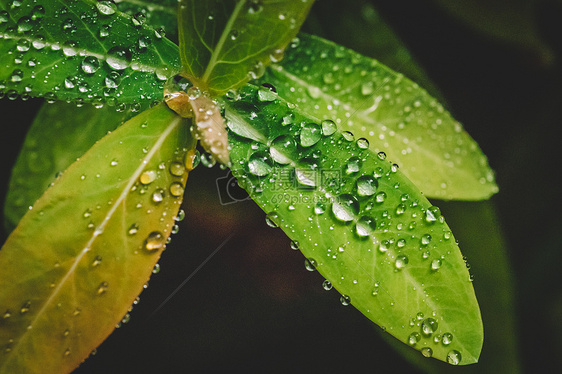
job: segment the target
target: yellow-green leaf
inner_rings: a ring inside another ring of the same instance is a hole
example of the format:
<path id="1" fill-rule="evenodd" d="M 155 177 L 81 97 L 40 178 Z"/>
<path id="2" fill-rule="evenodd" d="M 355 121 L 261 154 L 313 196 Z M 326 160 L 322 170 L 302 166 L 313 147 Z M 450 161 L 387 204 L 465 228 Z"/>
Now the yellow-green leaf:
<path id="1" fill-rule="evenodd" d="M 181 202 L 187 171 L 184 165 L 186 153 L 195 144 L 189 136 L 186 122 L 162 104 L 137 116 L 100 141 L 78 161 L 71 165 L 23 218 L 0 251 L 0 373 L 58 373 L 69 372 L 82 362 L 113 330 L 141 291 L 166 244 Z"/>

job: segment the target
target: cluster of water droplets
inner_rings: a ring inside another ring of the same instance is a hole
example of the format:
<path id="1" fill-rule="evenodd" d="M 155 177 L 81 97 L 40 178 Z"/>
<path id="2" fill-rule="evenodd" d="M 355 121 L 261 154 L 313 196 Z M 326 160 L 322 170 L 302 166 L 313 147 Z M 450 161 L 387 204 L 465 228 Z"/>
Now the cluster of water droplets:
<path id="1" fill-rule="evenodd" d="M 80 2 L 69 2 L 58 8 L 24 3 L 0 11 L 0 37 L 4 45 L 13 45 L 8 54 L 14 58 L 10 63 L 14 71 L 4 80 L 0 81 L 0 95 L 13 99 L 19 96 L 23 99 L 33 96 L 43 96 L 47 101 L 64 100 L 80 105 L 84 102 L 92 102 L 99 107 L 107 103 L 122 110 L 128 106 L 142 102 L 148 104 L 161 98 L 163 84 L 177 63 L 177 56 L 167 57 L 171 61 L 163 61 L 158 48 L 170 49 L 162 45 L 162 34 L 144 25 L 145 18 L 144 13 L 126 16 L 118 12 L 114 2 L 101 0 L 92 5 Z"/>

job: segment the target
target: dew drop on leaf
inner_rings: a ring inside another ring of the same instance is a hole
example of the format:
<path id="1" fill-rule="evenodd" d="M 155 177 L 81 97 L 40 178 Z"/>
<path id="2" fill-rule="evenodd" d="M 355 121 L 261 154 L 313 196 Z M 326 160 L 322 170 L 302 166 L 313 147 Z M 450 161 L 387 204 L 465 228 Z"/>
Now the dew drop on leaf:
<path id="1" fill-rule="evenodd" d="M 250 156 L 248 163 L 248 168 L 250 173 L 256 176 L 265 176 L 269 174 L 272 170 L 272 162 L 270 157 L 264 152 L 256 152 Z"/>
<path id="2" fill-rule="evenodd" d="M 180 162 L 177 162 L 175 161 L 171 163 L 169 169 L 171 175 L 178 177 L 180 177 L 184 175 L 186 170 L 184 165 Z"/>
<path id="3" fill-rule="evenodd" d="M 359 211 L 359 204 L 355 197 L 351 195 L 347 194 L 341 194 L 337 199 L 332 205 L 332 211 L 335 217 L 339 220 L 345 222 L 349 222 L 354 220 Z"/>
<path id="4" fill-rule="evenodd" d="M 452 365 L 459 365 L 461 361 L 462 357 L 460 352 L 456 350 L 451 350 L 447 355 L 447 362 Z"/>
<path id="5" fill-rule="evenodd" d="M 442 339 L 441 341 L 444 346 L 447 346 L 451 344 L 453 340 L 453 336 L 452 334 L 447 332 L 443 334 Z"/>
<path id="6" fill-rule="evenodd" d="M 182 183 L 178 182 L 174 182 L 170 185 L 169 190 L 171 195 L 175 197 L 179 197 L 183 195 L 184 191 L 184 187 Z"/>
<path id="7" fill-rule="evenodd" d="M 140 179 L 139 179 L 142 184 L 146 185 L 151 183 L 156 179 L 157 175 L 156 171 L 152 170 L 147 170 L 141 174 Z"/>
<path id="8" fill-rule="evenodd" d="M 405 268 L 409 261 L 408 257 L 404 255 L 400 255 L 396 257 L 395 264 L 396 269 L 401 270 Z"/>
<path id="9" fill-rule="evenodd" d="M 98 10 L 102 15 L 106 15 L 106 16 L 114 14 L 116 11 L 116 5 L 112 2 L 114 1 L 99 1 L 95 4 Z"/>
<path id="10" fill-rule="evenodd" d="M 421 352 L 423 356 L 428 358 L 433 356 L 433 351 L 432 349 L 428 347 L 425 347 L 421 349 Z"/>
<path id="11" fill-rule="evenodd" d="M 112 47 L 107 53 L 108 55 L 106 59 L 107 64 L 114 70 L 123 70 L 129 66 L 130 62 L 130 53 L 127 49 L 120 47 Z"/>
<path id="12" fill-rule="evenodd" d="M 164 236 L 161 232 L 155 231 L 150 233 L 145 241 L 144 246 L 147 251 L 154 251 L 160 249 L 164 246 Z"/>
<path id="13" fill-rule="evenodd" d="M 309 123 L 304 126 L 301 131 L 300 136 L 300 142 L 301 146 L 305 147 L 309 147 L 315 144 L 320 140 L 321 136 L 321 128 L 319 124 L 313 123 Z"/>
<path id="14" fill-rule="evenodd" d="M 347 295 L 343 295 L 340 297 L 340 301 L 343 306 L 349 306 L 351 303 L 351 298 Z"/>
<path id="15" fill-rule="evenodd" d="M 433 318 L 427 318 L 421 322 L 421 332 L 426 336 L 431 336 L 436 330 L 437 332 L 438 325 L 438 321 Z"/>
<path id="16" fill-rule="evenodd" d="M 410 334 L 408 338 L 408 344 L 412 346 L 419 342 L 419 341 L 421 337 L 419 333 L 415 332 L 414 332 Z"/>
<path id="17" fill-rule="evenodd" d="M 372 217 L 364 216 L 358 219 L 356 226 L 356 232 L 359 237 L 367 237 L 374 232 L 374 231 L 376 227 L 376 221 Z"/>
<path id="18" fill-rule="evenodd" d="M 108 287 L 108 283 L 104 281 L 100 283 L 96 291 L 97 295 L 101 295 L 107 292 Z"/>
<path id="19" fill-rule="evenodd" d="M 337 126 L 334 121 L 330 120 L 325 120 L 321 122 L 322 130 L 322 134 L 325 136 L 330 136 L 334 134 L 337 130 Z"/>
<path id="20" fill-rule="evenodd" d="M 435 271 L 439 270 L 442 264 L 442 260 L 440 259 L 436 259 L 431 262 L 431 268 L 434 272 Z"/>
<path id="21" fill-rule="evenodd" d="M 360 177 L 356 180 L 356 184 L 357 194 L 361 197 L 368 197 L 374 195 L 376 191 L 378 186 L 378 182 L 375 178 L 371 176 L 366 175 Z"/>
<path id="22" fill-rule="evenodd" d="M 315 264 L 316 266 L 316 262 L 314 259 L 310 258 L 306 259 L 305 260 L 305 266 L 306 270 L 312 272 L 316 270 Z"/>
<path id="23" fill-rule="evenodd" d="M 332 283 L 328 280 L 324 280 L 322 284 L 323 289 L 327 291 L 331 290 L 333 287 Z"/>
<path id="24" fill-rule="evenodd" d="M 99 61 L 96 57 L 92 56 L 86 56 L 82 62 L 81 67 L 82 71 L 87 74 L 93 74 L 98 70 L 100 66 L 100 62 Z"/>
<path id="25" fill-rule="evenodd" d="M 281 135 L 273 140 L 270 147 L 270 155 L 274 161 L 280 164 L 288 164 L 292 162 L 292 157 L 296 154 L 297 150 L 296 144 L 294 140 L 290 137 L 285 135 Z"/>

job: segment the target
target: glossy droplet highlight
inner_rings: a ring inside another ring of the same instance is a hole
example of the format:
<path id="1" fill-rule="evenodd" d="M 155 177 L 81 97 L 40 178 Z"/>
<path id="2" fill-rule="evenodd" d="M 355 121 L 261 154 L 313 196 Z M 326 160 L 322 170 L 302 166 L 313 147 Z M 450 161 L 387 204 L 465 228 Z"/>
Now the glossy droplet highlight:
<path id="1" fill-rule="evenodd" d="M 100 63 L 98 59 L 96 57 L 92 56 L 86 56 L 82 62 L 81 67 L 82 71 L 87 74 L 94 74 L 100 67 Z"/>
<path id="2" fill-rule="evenodd" d="M 321 122 L 322 130 L 322 134 L 325 136 L 330 136 L 334 134 L 337 130 L 337 126 L 334 121 L 330 120 L 325 120 Z"/>
<path id="3" fill-rule="evenodd" d="M 316 262 L 314 259 L 310 258 L 306 259 L 305 260 L 305 266 L 306 270 L 311 271 L 311 272 L 316 270 Z"/>
<path id="4" fill-rule="evenodd" d="M 441 341 L 444 346 L 447 346 L 451 344 L 453 340 L 453 335 L 450 333 L 444 333 Z"/>
<path id="5" fill-rule="evenodd" d="M 430 336 L 435 332 L 437 331 L 438 327 L 438 321 L 433 318 L 428 318 L 424 320 L 423 320 L 421 324 L 421 330 L 422 334 L 426 336 Z"/>
<path id="6" fill-rule="evenodd" d="M 408 257 L 404 255 L 400 255 L 396 257 L 395 264 L 396 269 L 401 270 L 405 268 L 409 261 Z"/>
<path id="7" fill-rule="evenodd" d="M 425 347 L 421 349 L 421 352 L 423 356 L 428 358 L 433 356 L 433 351 L 432 349 L 428 347 Z"/>
<path id="8" fill-rule="evenodd" d="M 178 182 L 175 182 L 171 184 L 169 188 L 170 194 L 175 197 L 180 197 L 183 195 L 184 191 L 184 187 L 182 183 Z"/>
<path id="9" fill-rule="evenodd" d="M 99 12 L 103 15 L 111 15 L 115 13 L 116 11 L 116 5 L 111 1 L 99 1 L 95 4 Z"/>
<path id="10" fill-rule="evenodd" d="M 459 365 L 462 359 L 461 353 L 460 352 L 456 350 L 451 350 L 447 355 L 447 362 L 452 365 Z"/>
<path id="11" fill-rule="evenodd" d="M 321 134 L 322 134 L 320 125 L 313 123 L 309 123 L 303 127 L 300 133 L 300 144 L 304 147 L 308 147 L 312 146 L 318 142 L 321 138 Z"/>
<path id="12" fill-rule="evenodd" d="M 411 333 L 408 338 L 408 344 L 412 346 L 418 343 L 421 337 L 421 336 L 419 333 L 415 332 L 413 333 Z"/>
<path id="13" fill-rule="evenodd" d="M 272 171 L 273 165 L 271 158 L 264 152 L 256 152 L 249 157 L 248 164 L 248 168 L 250 173 L 256 176 L 266 176 Z"/>
<path id="14" fill-rule="evenodd" d="M 356 234 L 360 237 L 365 237 L 365 238 L 372 234 L 375 230 L 376 226 L 376 221 L 372 217 L 364 216 L 360 218 L 359 219 L 356 224 Z"/>
<path id="15" fill-rule="evenodd" d="M 291 137 L 285 135 L 281 135 L 273 140 L 270 147 L 270 154 L 272 159 L 276 162 L 283 165 L 288 164 L 294 159 L 297 152 L 297 148 L 296 143 Z"/>
<path id="16" fill-rule="evenodd" d="M 146 185 L 151 183 L 155 180 L 157 176 L 157 172 L 153 170 L 147 170 L 141 174 L 140 179 L 139 179 L 142 184 Z"/>
<path id="17" fill-rule="evenodd" d="M 366 175 L 359 177 L 356 181 L 356 186 L 357 194 L 361 197 L 369 197 L 375 194 L 378 187 L 378 183 L 376 179 L 371 176 Z"/>
<path id="18" fill-rule="evenodd" d="M 164 236 L 161 232 L 155 231 L 151 233 L 150 233 L 145 241 L 144 246 L 144 248 L 148 251 L 155 251 L 160 249 L 163 248 L 164 244 Z"/>
<path id="19" fill-rule="evenodd" d="M 340 301 L 343 306 L 349 306 L 351 304 L 351 300 L 350 296 L 346 295 L 342 295 L 340 298 Z"/>
<path id="20" fill-rule="evenodd" d="M 338 196 L 336 200 L 332 205 L 332 211 L 335 217 L 339 220 L 343 222 L 349 222 L 354 220 L 359 211 L 359 204 L 355 197 L 351 195 L 347 194 L 343 194 Z"/>

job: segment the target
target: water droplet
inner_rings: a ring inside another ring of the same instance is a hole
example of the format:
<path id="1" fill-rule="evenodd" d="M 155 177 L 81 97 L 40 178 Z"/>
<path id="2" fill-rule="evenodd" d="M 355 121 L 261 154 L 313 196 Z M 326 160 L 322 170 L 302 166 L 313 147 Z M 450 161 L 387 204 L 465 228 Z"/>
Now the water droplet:
<path id="1" fill-rule="evenodd" d="M 362 197 L 368 197 L 374 195 L 376 191 L 378 186 L 378 182 L 375 178 L 371 176 L 366 175 L 358 178 L 356 182 L 357 194 Z"/>
<path id="2" fill-rule="evenodd" d="M 144 172 L 143 172 L 140 177 L 139 179 L 142 184 L 147 185 L 151 183 L 155 180 L 157 176 L 157 172 L 153 170 L 148 170 Z"/>
<path id="3" fill-rule="evenodd" d="M 122 70 L 128 67 L 130 63 L 131 57 L 129 51 L 123 48 L 119 47 L 112 47 L 107 53 L 108 55 L 106 59 L 107 64 L 114 70 Z"/>
<path id="4" fill-rule="evenodd" d="M 428 358 L 433 356 L 433 351 L 432 349 L 428 347 L 425 347 L 421 349 L 421 352 L 423 356 Z"/>
<path id="5" fill-rule="evenodd" d="M 333 287 L 332 283 L 328 280 L 324 280 L 322 284 L 323 289 L 327 291 L 331 290 Z"/>
<path id="6" fill-rule="evenodd" d="M 395 264 L 396 269 L 400 270 L 404 268 L 405 268 L 409 261 L 406 255 L 399 255 L 396 257 Z"/>
<path id="7" fill-rule="evenodd" d="M 138 232 L 139 226 L 136 224 L 132 224 L 127 231 L 127 234 L 130 236 L 136 235 Z"/>
<path id="8" fill-rule="evenodd" d="M 445 346 L 447 346 L 451 344 L 453 340 L 453 336 L 452 334 L 447 332 L 448 333 L 444 333 L 442 337 L 442 344 Z"/>
<path id="9" fill-rule="evenodd" d="M 309 147 L 317 143 L 321 138 L 321 128 L 319 124 L 314 123 L 310 123 L 305 125 L 302 129 L 300 133 L 300 142 L 301 146 L 305 147 Z"/>
<path id="10" fill-rule="evenodd" d="M 408 338 L 408 344 L 412 346 L 419 342 L 419 341 L 421 337 L 419 333 L 415 332 L 414 332 L 410 334 Z"/>
<path id="11" fill-rule="evenodd" d="M 355 218 L 359 211 L 359 204 L 357 200 L 352 195 L 346 194 L 341 194 L 337 199 L 332 205 L 332 211 L 335 217 L 339 220 L 345 222 L 350 222 Z"/>
<path id="12" fill-rule="evenodd" d="M 100 265 L 102 260 L 102 257 L 98 255 L 99 256 L 96 256 L 92 262 L 91 266 L 94 267 L 96 267 Z"/>
<path id="13" fill-rule="evenodd" d="M 116 5 L 112 2 L 114 1 L 99 1 L 95 4 L 98 10 L 102 15 L 106 15 L 108 16 L 114 14 L 116 11 Z"/>
<path id="14" fill-rule="evenodd" d="M 311 258 L 307 258 L 309 259 L 305 259 L 305 266 L 306 270 L 311 271 L 311 272 L 316 270 L 316 264 L 317 264 L 315 260 Z"/>
<path id="15" fill-rule="evenodd" d="M 68 357 L 71 353 L 71 352 L 70 348 L 68 348 L 64 351 L 63 355 L 64 357 Z"/>
<path id="16" fill-rule="evenodd" d="M 381 160 L 385 160 L 387 156 L 386 157 L 386 153 L 381 151 L 382 152 L 378 152 L 377 157 Z"/>
<path id="17" fill-rule="evenodd" d="M 343 295 L 340 297 L 340 301 L 343 306 L 349 306 L 351 303 L 351 298 L 347 295 Z"/>
<path id="18" fill-rule="evenodd" d="M 29 312 L 31 306 L 31 302 L 30 301 L 26 301 L 21 307 L 20 310 L 20 314 L 25 314 Z"/>
<path id="19" fill-rule="evenodd" d="M 250 173 L 256 176 L 265 176 L 269 174 L 272 170 L 273 166 L 272 161 L 268 154 L 264 152 L 256 152 L 250 156 L 248 163 L 248 168 Z"/>
<path id="20" fill-rule="evenodd" d="M 155 231 L 150 233 L 144 243 L 144 248 L 148 251 L 154 251 L 163 248 L 165 239 L 164 236 L 161 232 Z"/>
<path id="21" fill-rule="evenodd" d="M 131 19 L 131 21 L 132 25 L 136 28 L 138 28 L 142 26 L 144 22 L 146 17 L 143 13 L 139 12 L 139 13 L 134 14 Z"/>
<path id="22" fill-rule="evenodd" d="M 372 217 L 364 216 L 357 221 L 356 228 L 356 232 L 358 236 L 363 237 L 367 237 L 374 232 L 374 231 L 376 227 L 376 221 Z"/>
<path id="23" fill-rule="evenodd" d="M 441 259 L 436 259 L 431 262 L 431 268 L 434 272 L 435 271 L 439 270 L 442 264 L 442 263 Z"/>
<path id="24" fill-rule="evenodd" d="M 372 81 L 368 81 L 361 84 L 361 94 L 365 96 L 371 95 L 374 91 L 373 83 Z"/>
<path id="25" fill-rule="evenodd" d="M 121 76 L 118 72 L 114 71 L 112 71 L 105 77 L 104 81 L 106 87 L 110 89 L 114 89 L 118 87 L 120 85 L 121 81 Z"/>
<path id="26" fill-rule="evenodd" d="M 274 161 L 280 164 L 290 164 L 297 152 L 297 147 L 295 141 L 290 137 L 285 135 L 281 135 L 273 140 L 270 147 L 270 155 Z"/>
<path id="27" fill-rule="evenodd" d="M 269 227 L 276 228 L 278 227 L 278 225 L 275 221 L 279 218 L 278 217 L 277 213 L 273 212 L 269 213 L 268 213 L 265 218 L 266 219 L 266 223 Z"/>
<path id="28" fill-rule="evenodd" d="M 342 132 L 342 134 L 343 139 L 344 139 L 349 142 L 354 141 L 355 137 L 354 137 L 353 133 L 352 133 L 348 131 L 346 131 Z"/>
<path id="29" fill-rule="evenodd" d="M 368 149 L 369 147 L 369 142 L 368 140 L 364 138 L 361 138 L 357 140 L 357 144 L 360 149 Z"/>
<path id="30" fill-rule="evenodd" d="M 27 16 L 22 16 L 17 22 L 17 31 L 20 33 L 26 33 L 32 30 L 33 26 L 33 22 L 31 18 Z"/>
<path id="31" fill-rule="evenodd" d="M 380 204 L 384 202 L 387 196 L 385 192 L 383 190 L 375 195 L 375 201 Z"/>
<path id="32" fill-rule="evenodd" d="M 438 220 L 439 220 L 441 216 L 440 210 L 437 206 L 432 206 L 425 211 L 425 221 L 428 223 L 434 223 Z"/>
<path id="33" fill-rule="evenodd" d="M 456 350 L 451 350 L 447 355 L 447 362 L 452 365 L 459 365 L 462 359 L 461 353 L 460 352 Z"/>
<path id="34" fill-rule="evenodd" d="M 0 25 L 1 25 L 8 22 L 10 18 L 9 14 L 6 10 L 2 10 L 1 12 L 0 10 Z"/>
<path id="35" fill-rule="evenodd" d="M 11 311 L 9 309 L 5 311 L 2 317 L 3 319 L 7 319 L 11 317 L 12 315 Z"/>
<path id="36" fill-rule="evenodd" d="M 349 159 L 344 167 L 344 173 L 348 175 L 350 175 L 358 173 L 360 169 L 362 164 L 360 159 L 356 157 L 353 157 Z"/>
<path id="37" fill-rule="evenodd" d="M 384 241 L 381 241 L 378 248 L 381 253 L 383 253 L 387 252 L 390 247 L 390 241 L 386 240 L 382 240 Z"/>
<path id="38" fill-rule="evenodd" d="M 435 332 L 437 331 L 438 327 L 438 321 L 433 318 L 427 318 L 421 322 L 421 332 L 426 336 L 430 336 Z"/>
<path id="39" fill-rule="evenodd" d="M 16 83 L 21 82 L 23 79 L 23 71 L 19 69 L 15 69 L 12 73 L 10 77 L 10 81 Z"/>
<path id="40" fill-rule="evenodd" d="M 334 134 L 337 130 L 337 126 L 334 121 L 330 120 L 325 120 L 321 122 L 322 130 L 322 134 L 325 136 L 330 136 Z"/>
<path id="41" fill-rule="evenodd" d="M 175 161 L 171 163 L 169 169 L 171 175 L 175 176 L 180 177 L 184 175 L 186 170 L 184 164 L 180 162 L 175 162 Z"/>
<path id="42" fill-rule="evenodd" d="M 152 271 L 153 274 L 156 274 L 160 272 L 160 266 L 157 262 L 157 265 L 156 263 Z"/>
<path id="43" fill-rule="evenodd" d="M 99 285 L 96 292 L 99 295 L 101 295 L 107 292 L 108 287 L 108 283 L 104 281 L 99 284 Z"/>
<path id="44" fill-rule="evenodd" d="M 266 87 L 260 87 L 257 92 L 258 100 L 262 102 L 269 102 L 274 101 L 277 97 L 277 92 Z"/>
<path id="45" fill-rule="evenodd" d="M 378 282 L 375 282 L 373 286 L 372 293 L 373 296 L 377 296 L 378 295 L 380 286 Z"/>
<path id="46" fill-rule="evenodd" d="M 290 246 L 291 249 L 294 250 L 298 250 L 299 248 L 299 243 L 296 241 L 291 241 Z"/>
<path id="47" fill-rule="evenodd" d="M 180 222 L 185 218 L 185 211 L 182 209 L 180 209 L 176 217 L 175 216 L 175 221 Z"/>
<path id="48" fill-rule="evenodd" d="M 156 189 L 152 195 L 152 200 L 154 203 L 158 203 L 162 202 L 164 198 L 165 192 L 163 189 Z"/>
<path id="49" fill-rule="evenodd" d="M 69 19 L 64 20 L 61 25 L 61 28 L 64 33 L 73 33 L 76 31 L 76 27 L 73 20 L 69 18 Z"/>
<path id="50" fill-rule="evenodd" d="M 324 204 L 321 202 L 317 202 L 314 207 L 314 212 L 316 215 L 320 215 L 324 213 L 325 213 L 326 209 L 325 204 Z"/>
<path id="51" fill-rule="evenodd" d="M 98 70 L 100 66 L 100 62 L 99 61 L 96 57 L 92 56 L 88 56 L 83 59 L 81 66 L 83 72 L 87 74 L 93 74 Z"/>
<path id="52" fill-rule="evenodd" d="M 424 234 L 421 238 L 421 240 L 420 241 L 422 246 L 427 246 L 431 241 L 432 237 L 428 234 Z"/>
<path id="53" fill-rule="evenodd" d="M 180 197 L 183 195 L 184 191 L 184 187 L 182 183 L 178 182 L 175 182 L 171 184 L 169 188 L 170 194 L 175 197 Z"/>

